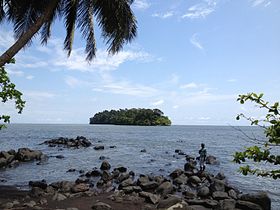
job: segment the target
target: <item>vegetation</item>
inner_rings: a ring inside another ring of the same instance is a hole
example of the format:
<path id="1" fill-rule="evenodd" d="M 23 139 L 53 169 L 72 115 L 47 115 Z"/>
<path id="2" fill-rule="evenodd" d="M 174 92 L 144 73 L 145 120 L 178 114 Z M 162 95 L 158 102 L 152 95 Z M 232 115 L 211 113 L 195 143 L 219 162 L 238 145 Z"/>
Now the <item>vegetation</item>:
<path id="1" fill-rule="evenodd" d="M 66 36 L 64 42 L 64 49 L 68 52 L 68 56 L 70 55 L 74 38 L 75 28 L 79 28 L 86 42 L 85 51 L 87 55 L 87 60 L 90 61 L 96 56 L 96 45 L 94 31 L 94 19 L 100 28 L 105 42 L 108 46 L 108 51 L 113 54 L 121 50 L 124 44 L 131 41 L 136 36 L 137 26 L 136 19 L 131 9 L 132 0 L 51 0 L 4 0 L 0 0 L 0 24 L 6 20 L 13 24 L 16 41 L 7 51 L 0 56 L 0 68 L 10 61 L 18 51 L 31 42 L 32 38 L 41 30 L 41 43 L 46 44 L 51 35 L 51 28 L 56 18 L 61 18 L 64 22 L 66 30 Z"/>
<path id="2" fill-rule="evenodd" d="M 21 92 L 17 90 L 15 84 L 13 84 L 10 80 L 6 71 L 5 70 L 4 66 L 2 67 L 0 67 L 0 98 L 2 103 L 4 103 L 10 100 L 14 100 L 15 102 L 16 109 L 18 110 L 18 113 L 21 113 L 24 107 L 25 103 L 26 102 L 21 99 L 22 94 Z M 5 125 L 1 123 L 9 123 L 10 121 L 10 117 L 11 116 L 0 113 L 0 131 Z M 15 62 L 13 58 L 9 63 L 13 63 Z"/>
<path id="3" fill-rule="evenodd" d="M 161 125 L 166 126 L 171 125 L 171 121 L 165 116 L 162 115 L 164 114 L 161 110 L 157 109 L 141 109 L 131 108 L 133 109 L 128 109 L 112 110 L 110 111 L 106 110 L 102 112 L 100 112 L 94 115 L 94 117 L 90 118 L 90 124 L 104 124 L 125 125 L 133 125 L 150 126 L 154 126 Z"/>
<path id="4" fill-rule="evenodd" d="M 248 160 L 255 162 L 262 163 L 261 162 L 269 164 L 270 169 L 253 168 L 248 165 L 240 167 L 240 171 L 245 175 L 250 174 L 255 174 L 258 176 L 270 177 L 274 179 L 280 178 L 280 171 L 279 167 L 280 161 L 280 155 L 274 153 L 277 153 L 277 146 L 280 146 L 280 116 L 279 101 L 271 105 L 267 102 L 263 100 L 263 94 L 250 93 L 245 95 L 239 95 L 237 100 L 242 104 L 248 101 L 255 103 L 259 108 L 268 110 L 264 120 L 254 119 L 250 117 L 247 117 L 242 113 L 237 116 L 237 120 L 244 118 L 252 123 L 250 125 L 255 125 L 261 127 L 264 131 L 266 138 L 264 141 L 254 138 L 254 142 L 255 142 L 261 146 L 253 146 L 246 148 L 246 150 L 242 152 L 236 152 L 234 156 L 234 161 L 238 163 L 242 163 Z"/>

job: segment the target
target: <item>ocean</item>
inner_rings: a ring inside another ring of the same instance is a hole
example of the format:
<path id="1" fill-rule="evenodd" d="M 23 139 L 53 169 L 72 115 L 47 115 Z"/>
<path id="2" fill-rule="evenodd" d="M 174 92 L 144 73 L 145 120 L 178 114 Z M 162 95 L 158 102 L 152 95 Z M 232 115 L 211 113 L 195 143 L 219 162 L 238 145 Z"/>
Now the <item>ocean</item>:
<path id="1" fill-rule="evenodd" d="M 10 124 L 8 128 L 0 131 L 0 150 L 16 149 L 26 147 L 33 149 L 40 150 L 45 154 L 49 156 L 63 155 L 66 158 L 60 159 L 52 157 L 39 166 L 35 162 L 22 164 L 15 168 L 0 170 L 0 179 L 7 181 L 0 184 L 14 185 L 20 188 L 27 188 L 29 180 L 40 180 L 45 179 L 48 183 L 61 180 L 75 180 L 79 176 L 79 172 L 67 173 L 67 170 L 71 168 L 88 171 L 95 167 L 99 168 L 102 161 L 98 158 L 104 155 L 112 166 L 123 165 L 138 174 L 146 174 L 151 173 L 157 175 L 167 175 L 178 167 L 183 169 L 186 158 L 175 153 L 175 149 L 179 149 L 187 154 L 197 157 L 201 142 L 205 144 L 208 153 L 217 157 L 221 165 L 207 165 L 206 169 L 213 173 L 217 173 L 221 171 L 227 176 L 229 183 L 235 186 L 244 193 L 260 191 L 267 191 L 272 200 L 273 209 L 280 209 L 280 181 L 269 178 L 265 178 L 253 176 L 243 176 L 238 171 L 239 165 L 232 162 L 234 152 L 243 150 L 245 146 L 249 146 L 253 144 L 243 133 L 258 138 L 264 138 L 262 129 L 255 127 L 205 126 L 176 126 L 160 127 L 99 125 L 74 125 L 52 124 Z M 93 147 L 76 149 L 62 149 L 50 147 L 41 143 L 49 139 L 61 137 L 75 138 L 77 136 L 84 136 L 89 139 L 95 145 L 104 145 L 106 149 L 95 151 Z M 280 148 L 273 148 L 279 154 Z M 267 164 L 261 164 L 264 168 L 270 166 Z M 144 148 L 147 152 L 141 152 Z M 110 146 L 117 146 L 111 149 Z"/>

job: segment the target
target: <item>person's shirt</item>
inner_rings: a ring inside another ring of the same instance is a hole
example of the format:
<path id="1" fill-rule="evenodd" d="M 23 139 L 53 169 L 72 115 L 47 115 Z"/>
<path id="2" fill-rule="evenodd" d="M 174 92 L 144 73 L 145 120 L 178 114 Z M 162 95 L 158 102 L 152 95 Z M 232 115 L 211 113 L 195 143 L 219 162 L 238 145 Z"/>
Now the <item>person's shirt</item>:
<path id="1" fill-rule="evenodd" d="M 206 158 L 207 152 L 205 148 L 201 148 L 199 151 L 200 157 L 202 158 Z"/>

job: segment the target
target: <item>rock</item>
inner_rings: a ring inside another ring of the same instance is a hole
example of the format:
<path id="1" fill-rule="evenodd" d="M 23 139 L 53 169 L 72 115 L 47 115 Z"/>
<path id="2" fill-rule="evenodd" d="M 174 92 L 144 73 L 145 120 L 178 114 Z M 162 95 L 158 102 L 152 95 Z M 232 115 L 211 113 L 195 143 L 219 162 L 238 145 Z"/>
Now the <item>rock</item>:
<path id="1" fill-rule="evenodd" d="M 185 158 L 187 162 L 188 160 L 188 162 L 192 160 L 193 162 L 195 159 L 195 158 L 189 155 L 186 155 Z"/>
<path id="2" fill-rule="evenodd" d="M 155 176 L 154 178 L 154 182 L 155 180 L 158 184 L 162 184 L 165 180 L 166 179 L 162 176 Z"/>
<path id="3" fill-rule="evenodd" d="M 238 200 L 236 203 L 236 208 L 238 208 L 244 210 L 262 210 L 262 207 L 260 205 L 247 201 Z"/>
<path id="4" fill-rule="evenodd" d="M 66 210 L 80 210 L 77 208 L 66 208 Z"/>
<path id="5" fill-rule="evenodd" d="M 237 198 L 237 194 L 235 190 L 232 189 L 228 191 L 228 195 L 232 198 L 236 200 Z"/>
<path id="6" fill-rule="evenodd" d="M 107 158 L 105 156 L 101 156 L 100 155 L 99 160 L 105 160 Z"/>
<path id="7" fill-rule="evenodd" d="M 84 192 L 88 190 L 89 190 L 89 186 L 88 185 L 84 183 L 80 183 L 80 184 L 75 185 L 71 188 L 71 192 L 75 193 Z"/>
<path id="8" fill-rule="evenodd" d="M 125 180 L 120 183 L 119 188 L 120 189 L 125 188 L 123 187 L 127 187 L 133 185 L 134 185 L 134 183 L 132 179 L 130 178 L 129 178 Z"/>
<path id="9" fill-rule="evenodd" d="M 206 199 L 203 205 L 204 206 L 208 208 L 215 209 L 217 209 L 219 206 L 219 202 L 215 200 L 207 199 Z"/>
<path id="10" fill-rule="evenodd" d="M 117 167 L 113 170 L 117 170 L 122 173 L 127 172 L 127 168 L 123 166 L 119 166 Z"/>
<path id="11" fill-rule="evenodd" d="M 270 210 L 271 208 L 271 200 L 268 196 L 266 192 L 257 192 L 259 193 L 249 194 L 245 194 L 241 196 L 241 200 L 253 202 L 251 203 L 255 203 L 259 205 L 265 210 Z"/>
<path id="12" fill-rule="evenodd" d="M 195 163 L 197 162 L 192 161 L 190 162 L 185 163 L 184 168 L 185 171 L 191 171 L 196 168 L 196 164 Z"/>
<path id="13" fill-rule="evenodd" d="M 29 186 L 34 187 L 38 187 L 45 190 L 47 187 L 48 186 L 45 180 L 41 180 L 43 181 L 31 181 L 29 182 Z"/>
<path id="14" fill-rule="evenodd" d="M 134 177 L 135 176 L 135 172 L 133 171 L 129 171 L 129 175 Z"/>
<path id="15" fill-rule="evenodd" d="M 62 155 L 56 155 L 55 157 L 58 159 L 61 159 L 66 158 Z"/>
<path id="16" fill-rule="evenodd" d="M 236 201 L 233 199 L 225 199 L 220 201 L 220 205 L 222 210 L 230 210 L 235 209 L 235 207 Z"/>
<path id="17" fill-rule="evenodd" d="M 47 144 L 48 144 L 49 147 L 53 147 L 60 146 L 71 148 L 69 147 L 78 148 L 83 147 L 87 147 L 91 146 L 91 142 L 84 137 L 82 136 L 77 136 L 76 139 L 70 138 L 70 139 L 62 137 L 55 139 L 48 140 L 42 143 Z"/>
<path id="18" fill-rule="evenodd" d="M 9 202 L 7 203 L 3 205 L 2 205 L 4 209 L 10 209 L 14 207 L 14 204 L 11 202 Z"/>
<path id="19" fill-rule="evenodd" d="M 140 152 L 145 153 L 147 152 L 146 149 L 142 149 L 141 151 L 140 149 Z"/>
<path id="20" fill-rule="evenodd" d="M 206 157 L 206 164 L 214 165 L 218 165 L 219 163 L 219 162 L 215 156 L 210 155 Z"/>
<path id="21" fill-rule="evenodd" d="M 164 182 L 161 184 L 159 186 L 156 190 L 157 193 L 163 195 L 163 196 L 168 194 L 172 193 L 174 189 L 172 183 L 168 181 L 167 181 L 165 182 Z"/>
<path id="22" fill-rule="evenodd" d="M 109 146 L 109 148 L 116 148 L 116 146 L 112 145 L 113 146 Z"/>
<path id="23" fill-rule="evenodd" d="M 140 176 L 137 181 L 137 184 L 140 185 L 142 184 L 150 181 L 148 176 L 144 175 L 140 175 Z"/>
<path id="24" fill-rule="evenodd" d="M 183 152 L 180 150 L 180 149 L 175 149 L 175 153 Z"/>
<path id="25" fill-rule="evenodd" d="M 160 185 L 156 182 L 154 181 L 151 181 L 147 182 L 140 184 L 140 186 L 144 191 L 147 190 L 154 190 Z"/>
<path id="26" fill-rule="evenodd" d="M 87 172 L 85 175 L 87 177 L 92 177 L 90 176 L 97 177 L 102 175 L 102 174 L 99 170 L 95 169 L 95 170 Z"/>
<path id="27" fill-rule="evenodd" d="M 36 204 L 36 202 L 32 200 L 30 202 L 26 203 L 23 204 L 24 207 L 28 207 L 33 208 Z"/>
<path id="28" fill-rule="evenodd" d="M 125 180 L 126 178 L 127 180 L 130 176 L 129 173 L 121 173 L 117 179 L 118 184 L 119 183 Z"/>
<path id="29" fill-rule="evenodd" d="M 210 209 L 200 205 L 190 205 L 189 207 L 188 205 L 186 209 L 189 210 L 210 210 Z"/>
<path id="30" fill-rule="evenodd" d="M 139 196 L 144 197 L 147 201 L 152 203 L 153 204 L 157 204 L 159 201 L 160 200 L 160 196 L 158 196 L 158 195 L 147 192 L 145 192 L 141 191 L 143 192 L 139 192 Z"/>
<path id="31" fill-rule="evenodd" d="M 101 176 L 101 180 L 102 179 L 106 182 L 112 179 L 112 176 L 109 171 L 105 170 L 104 170 Z"/>
<path id="32" fill-rule="evenodd" d="M 103 170 L 110 170 L 111 166 L 107 160 L 104 160 L 101 165 L 100 169 Z"/>
<path id="33" fill-rule="evenodd" d="M 122 190 L 123 190 L 125 194 L 129 194 L 133 192 L 137 192 L 135 193 L 140 192 L 142 191 L 141 187 L 137 186 L 126 186 L 128 187 L 123 187 Z"/>
<path id="34" fill-rule="evenodd" d="M 48 202 L 46 198 L 41 198 L 39 202 L 41 205 L 46 205 Z"/>
<path id="35" fill-rule="evenodd" d="M 35 197 L 40 197 L 45 195 L 45 191 L 41 188 L 37 187 L 32 187 L 31 191 L 30 192 L 30 196 Z"/>
<path id="36" fill-rule="evenodd" d="M 212 195 L 213 199 L 218 200 L 229 199 L 228 193 L 219 191 L 215 191 L 217 192 L 213 192 Z"/>
<path id="37" fill-rule="evenodd" d="M 214 177 L 219 180 L 224 180 L 226 178 L 223 172 L 220 172 Z"/>
<path id="38" fill-rule="evenodd" d="M 158 206 L 156 207 L 160 209 L 161 208 L 166 209 L 178 203 L 182 202 L 182 198 L 181 198 L 177 196 L 171 196 L 165 199 L 160 200 Z"/>
<path id="39" fill-rule="evenodd" d="M 220 191 L 224 192 L 225 190 L 225 185 L 224 181 L 216 179 L 213 179 L 213 181 L 210 186 L 210 188 L 212 192 L 216 191 Z"/>
<path id="40" fill-rule="evenodd" d="M 66 171 L 69 172 L 75 172 L 76 170 L 77 169 L 72 169 L 72 168 Z"/>
<path id="41" fill-rule="evenodd" d="M 52 200 L 57 201 L 61 201 L 66 199 L 67 197 L 60 193 L 56 193 L 52 198 Z"/>
<path id="42" fill-rule="evenodd" d="M 197 192 L 197 195 L 201 197 L 207 197 L 209 195 L 210 191 L 208 187 L 206 186 L 202 186 L 204 187 L 199 188 Z"/>
<path id="43" fill-rule="evenodd" d="M 105 147 L 102 145 L 96 145 L 95 147 L 94 145 L 94 150 L 104 150 Z"/>
<path id="44" fill-rule="evenodd" d="M 173 182 L 175 185 L 179 185 L 187 183 L 188 179 L 188 178 L 185 174 L 181 174 L 181 175 L 173 180 Z"/>
<path id="45" fill-rule="evenodd" d="M 50 184 L 50 186 L 56 189 L 58 189 L 63 192 L 70 192 L 72 187 L 76 184 L 75 183 L 70 181 L 63 181 L 59 182 L 55 182 Z"/>
<path id="46" fill-rule="evenodd" d="M 92 207 L 93 210 L 112 210 L 112 207 L 108 204 L 102 202 L 99 202 L 95 203 Z"/>
<path id="47" fill-rule="evenodd" d="M 177 169 L 173 171 L 169 176 L 173 179 L 174 179 L 178 177 L 185 172 L 181 169 Z"/>
<path id="48" fill-rule="evenodd" d="M 188 181 L 191 183 L 197 184 L 201 183 L 201 179 L 197 176 L 191 176 Z"/>
<path id="49" fill-rule="evenodd" d="M 36 160 L 40 160 L 42 155 L 43 155 L 42 152 L 36 150 L 32 150 L 28 148 L 22 148 L 18 149 L 18 151 L 16 155 L 16 158 L 17 160 L 25 162 L 26 161 Z"/>

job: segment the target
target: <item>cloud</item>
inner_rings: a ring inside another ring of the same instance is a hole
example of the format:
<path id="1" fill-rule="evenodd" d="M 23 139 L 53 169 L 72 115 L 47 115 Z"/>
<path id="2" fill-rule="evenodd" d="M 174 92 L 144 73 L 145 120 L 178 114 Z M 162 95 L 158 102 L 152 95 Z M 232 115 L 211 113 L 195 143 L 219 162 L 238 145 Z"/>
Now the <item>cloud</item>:
<path id="1" fill-rule="evenodd" d="M 25 77 L 27 78 L 25 79 L 31 80 L 35 77 L 33 75 L 29 75 Z"/>
<path id="2" fill-rule="evenodd" d="M 182 14 L 182 18 L 196 19 L 197 18 L 204 18 L 206 17 L 215 11 L 217 4 L 218 0 L 205 0 L 200 3 L 194 5 L 187 9 L 189 10 L 183 15 Z"/>
<path id="3" fill-rule="evenodd" d="M 201 50 L 204 50 L 204 48 L 198 39 L 197 34 L 193 34 L 191 38 L 190 39 L 190 43 L 197 48 Z"/>
<path id="4" fill-rule="evenodd" d="M 181 89 L 195 88 L 199 88 L 197 87 L 201 86 L 193 82 L 191 83 L 185 84 L 180 86 Z"/>
<path id="5" fill-rule="evenodd" d="M 149 4 L 147 0 L 135 0 L 133 4 L 133 7 L 140 10 L 144 10 L 149 8 L 150 6 L 150 2 Z"/>
<path id="6" fill-rule="evenodd" d="M 20 77 L 24 76 L 24 72 L 22 71 L 7 69 L 6 70 L 9 75 L 14 75 Z"/>
<path id="7" fill-rule="evenodd" d="M 49 92 L 39 91 L 22 91 L 24 95 L 25 96 L 35 99 L 40 99 L 53 98 L 58 95 Z"/>
<path id="8" fill-rule="evenodd" d="M 206 121 L 212 119 L 209 117 L 199 117 L 198 120 Z"/>
<path id="9" fill-rule="evenodd" d="M 156 106 L 162 105 L 164 102 L 165 101 L 161 99 L 161 100 L 156 101 L 151 103 L 151 105 Z"/>
<path id="10" fill-rule="evenodd" d="M 233 79 L 228 79 L 227 82 L 233 83 L 237 81 L 236 79 L 232 78 Z"/>
<path id="11" fill-rule="evenodd" d="M 169 18 L 173 16 L 174 16 L 174 12 L 172 11 L 168 11 L 168 12 L 160 14 L 161 13 L 155 13 L 151 16 L 153 17 L 157 17 L 163 19 Z"/>
<path id="12" fill-rule="evenodd" d="M 65 83 L 72 88 L 77 87 L 90 86 L 90 82 L 84 81 L 76 78 L 72 76 L 66 76 L 64 79 Z"/>
<path id="13" fill-rule="evenodd" d="M 0 35 L 0 50 L 1 48 L 5 50 L 9 47 L 13 45 L 11 44 L 14 44 L 13 32 L 11 31 L 9 31 L 1 30 Z"/>
<path id="14" fill-rule="evenodd" d="M 262 6 L 263 5 L 265 7 L 269 6 L 271 3 L 271 1 L 269 0 L 251 0 L 252 5 L 253 7 Z"/>

